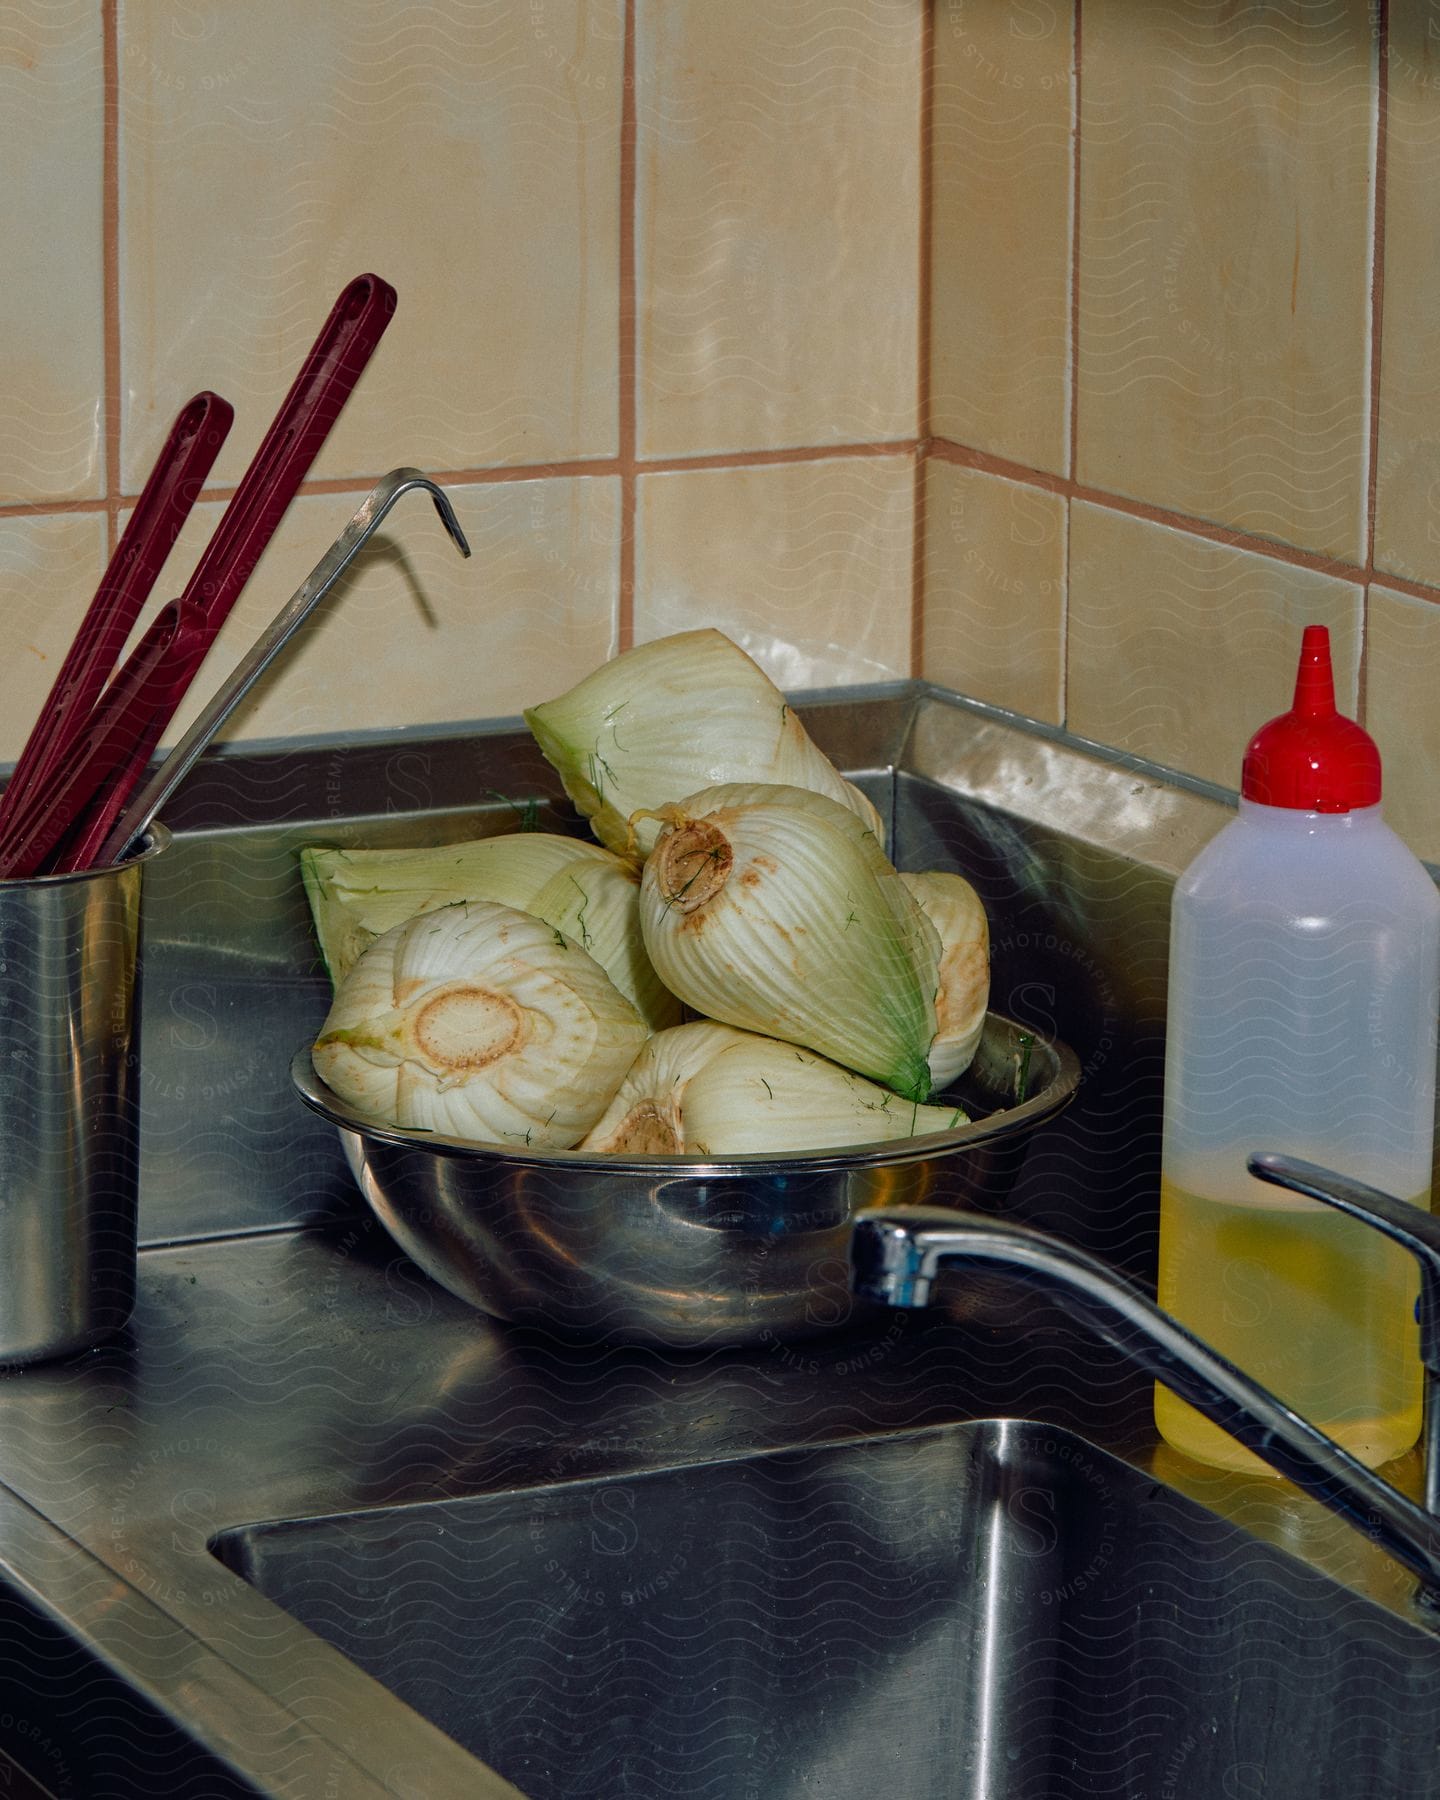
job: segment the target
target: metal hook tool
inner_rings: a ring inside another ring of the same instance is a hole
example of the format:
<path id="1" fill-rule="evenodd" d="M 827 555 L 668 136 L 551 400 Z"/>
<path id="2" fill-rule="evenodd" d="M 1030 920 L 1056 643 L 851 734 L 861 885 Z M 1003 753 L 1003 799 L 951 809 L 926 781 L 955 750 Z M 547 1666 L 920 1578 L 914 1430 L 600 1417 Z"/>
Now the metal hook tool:
<path id="1" fill-rule="evenodd" d="M 337 539 L 188 730 L 131 801 L 102 847 L 94 866 L 106 866 L 120 860 L 136 838 L 142 834 L 239 702 L 342 574 L 400 497 L 415 488 L 429 492 L 448 533 L 463 557 L 472 552 L 443 490 L 414 468 L 391 470 L 374 488 Z"/>

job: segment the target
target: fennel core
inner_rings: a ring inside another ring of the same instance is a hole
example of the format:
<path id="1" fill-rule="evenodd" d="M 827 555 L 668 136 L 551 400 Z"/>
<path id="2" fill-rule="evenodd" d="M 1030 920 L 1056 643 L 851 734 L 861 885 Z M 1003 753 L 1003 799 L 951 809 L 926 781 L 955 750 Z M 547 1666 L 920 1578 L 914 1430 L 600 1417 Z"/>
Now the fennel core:
<path id="1" fill-rule="evenodd" d="M 735 860 L 732 845 L 722 832 L 709 821 L 700 820 L 673 827 L 658 844 L 656 876 L 666 908 L 674 908 L 687 917 L 696 913 L 716 897 L 728 881 Z"/>

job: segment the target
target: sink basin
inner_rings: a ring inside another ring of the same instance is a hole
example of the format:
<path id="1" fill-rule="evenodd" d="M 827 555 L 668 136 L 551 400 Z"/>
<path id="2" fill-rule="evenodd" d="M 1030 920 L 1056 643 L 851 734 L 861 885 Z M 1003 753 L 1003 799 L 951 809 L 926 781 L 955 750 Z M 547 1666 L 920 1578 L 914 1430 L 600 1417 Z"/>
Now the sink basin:
<path id="1" fill-rule="evenodd" d="M 1065 1430 L 1014 1420 L 992 1420 L 475 1498 L 231 1528 L 211 1544 L 224 1563 L 534 1799 L 873 1800 L 877 1789 L 900 1800 L 1142 1795 L 1200 1800 L 1440 1794 L 1440 1641 Z"/>

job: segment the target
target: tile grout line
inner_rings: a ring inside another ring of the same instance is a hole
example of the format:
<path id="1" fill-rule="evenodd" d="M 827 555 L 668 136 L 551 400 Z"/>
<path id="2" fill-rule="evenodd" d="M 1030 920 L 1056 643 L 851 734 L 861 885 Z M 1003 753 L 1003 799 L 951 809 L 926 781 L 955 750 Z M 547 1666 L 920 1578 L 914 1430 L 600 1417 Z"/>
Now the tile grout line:
<path id="1" fill-rule="evenodd" d="M 1234 527 L 1064 478 L 947 439 L 937 438 L 930 441 L 929 454 L 936 459 L 1000 476 L 1016 483 L 1177 530 L 1290 567 L 1326 574 L 1359 586 L 1374 582 L 1411 597 L 1440 602 L 1440 585 L 1427 585 L 1367 564 L 1352 563 L 1325 553 L 1310 551 Z"/>
<path id="2" fill-rule="evenodd" d="M 1072 43 L 1071 106 L 1071 149 L 1072 159 L 1070 188 L 1069 301 L 1067 368 L 1069 379 L 1066 460 L 1067 475 L 1073 483 L 1078 477 L 1078 409 L 1080 310 L 1080 247 L 1079 234 L 1081 190 L 1081 68 L 1082 0 L 1074 0 Z"/>
<path id="3" fill-rule="evenodd" d="M 648 457 L 620 457 L 552 464 L 463 469 L 445 473 L 440 479 L 482 483 L 560 475 L 599 476 L 632 473 L 636 475 L 749 468 L 888 455 L 909 456 L 922 446 L 916 437 L 827 445 L 803 445 L 782 449 L 747 450 Z M 315 488 L 352 489 L 361 478 L 331 478 L 327 483 L 314 483 Z"/>
<path id="4" fill-rule="evenodd" d="M 1083 0 L 1074 0 L 1072 33 L 1070 246 L 1069 338 L 1066 361 L 1069 380 L 1066 465 L 1071 491 L 1065 498 L 1063 511 L 1064 541 L 1061 604 L 1058 715 L 1063 727 L 1068 718 L 1070 679 L 1070 611 L 1072 511 L 1078 476 L 1080 285 L 1082 10 Z"/>
<path id="5" fill-rule="evenodd" d="M 122 504 L 122 478 L 120 466 L 121 418 L 121 354 L 119 300 L 119 77 L 118 0 L 102 0 L 102 285 L 104 510 L 107 530 L 107 562 L 117 545 Z"/>
<path id="6" fill-rule="evenodd" d="M 786 450 L 647 459 L 628 467 L 617 458 L 427 472 L 440 485 L 463 487 L 499 486 L 524 481 L 564 478 L 599 479 L 638 474 L 737 469 L 879 457 L 923 457 L 973 469 L 1070 500 L 1078 500 L 1254 554 L 1266 560 L 1326 574 L 1361 586 L 1373 582 L 1407 596 L 1440 604 L 1440 584 L 1429 585 L 1370 564 L 1354 564 L 1213 521 L 1097 488 L 942 437 L 855 444 L 798 447 Z M 101 498 L 0 503 L 0 519 L 20 519 L 121 511 L 138 497 L 120 492 Z M 298 491 L 301 496 L 364 495 L 381 477 L 383 471 L 307 480 Z M 199 501 L 225 501 L 234 495 L 234 486 L 202 488 Z"/>
<path id="7" fill-rule="evenodd" d="M 109 513 L 113 504 L 109 497 L 103 496 L 97 498 L 70 500 L 18 501 L 0 504 L 0 518 L 47 518 L 74 514 Z"/>
<path id="8" fill-rule="evenodd" d="M 637 424 L 638 313 L 635 254 L 636 240 L 638 109 L 636 86 L 636 45 L 638 0 L 626 0 L 622 60 L 620 136 L 620 170 L 618 346 L 618 468 L 621 486 L 621 523 L 616 627 L 617 651 L 629 649 L 634 641 L 634 624 L 638 487 L 636 456 Z"/>
<path id="9" fill-rule="evenodd" d="M 918 256 L 916 392 L 917 440 L 913 479 L 911 594 L 909 663 L 912 679 L 925 675 L 926 595 L 927 449 L 932 420 L 931 365 L 931 299 L 933 272 L 933 189 L 935 50 L 934 5 L 926 5 L 921 16 L 920 55 L 918 205 Z"/>
<path id="10" fill-rule="evenodd" d="M 571 461 L 425 471 L 437 483 L 458 486 L 480 486 L 559 478 L 613 478 L 633 474 L 718 470 L 885 456 L 912 456 L 920 447 L 918 439 L 906 438 L 872 443 L 806 446 L 783 450 L 745 451 L 624 461 L 619 456 Z M 104 499 L 25 501 L 0 504 L 0 518 L 48 516 L 61 513 L 102 511 L 112 502 Z M 309 478 L 299 488 L 299 495 L 362 494 L 380 480 L 385 470 L 342 476 Z M 200 501 L 227 501 L 236 491 L 234 486 L 213 485 L 201 489 Z M 113 502 L 121 509 L 133 503 L 137 495 L 118 493 Z"/>
<path id="11" fill-rule="evenodd" d="M 1070 660 L 1069 627 L 1073 532 L 1072 503 L 1067 498 L 1061 513 L 1063 578 L 1060 600 L 1061 651 L 1058 674 L 1057 717 L 1063 730 L 1067 725 L 1070 679 Z"/>
<path id="12" fill-rule="evenodd" d="M 1440 584 L 1429 585 L 1377 567 L 1353 564 L 1212 521 L 1097 488 L 942 437 L 859 444 L 797 447 L 791 450 L 648 459 L 635 465 L 636 474 L 736 469 L 878 457 L 924 457 L 1000 476 L 1015 483 L 1169 527 L 1274 561 L 1327 574 L 1360 585 L 1373 581 L 1410 597 L 1440 603 Z M 623 478 L 627 470 L 616 457 L 575 462 L 427 472 L 440 485 L 463 487 L 499 486 L 522 481 L 564 478 Z M 138 496 L 118 493 L 113 498 L 0 503 L 0 519 L 25 519 L 122 510 Z M 364 495 L 384 474 L 379 470 L 342 477 L 314 478 L 301 485 L 300 496 Z M 203 488 L 199 501 L 225 501 L 234 495 L 234 486 Z"/>
<path id="13" fill-rule="evenodd" d="M 1371 589 L 1375 577 L 1376 525 L 1378 502 L 1383 310 L 1388 145 L 1389 55 L 1389 0 L 1378 0 L 1376 19 L 1376 76 L 1372 202 L 1373 210 L 1368 401 L 1368 459 L 1364 543 L 1366 582 L 1361 601 L 1361 627 L 1357 682 L 1357 715 L 1362 724 L 1368 711 L 1368 691 Z"/>
<path id="14" fill-rule="evenodd" d="M 909 672 L 912 679 L 925 678 L 925 632 L 927 493 L 928 455 L 918 445 L 914 459 L 912 487 L 911 603 L 909 656 Z"/>

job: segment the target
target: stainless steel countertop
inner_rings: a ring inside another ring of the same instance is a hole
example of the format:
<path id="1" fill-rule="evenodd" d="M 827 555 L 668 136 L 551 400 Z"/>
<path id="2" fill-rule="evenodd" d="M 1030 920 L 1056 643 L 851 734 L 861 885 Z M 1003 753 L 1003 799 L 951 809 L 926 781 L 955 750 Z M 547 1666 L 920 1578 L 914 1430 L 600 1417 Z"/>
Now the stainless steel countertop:
<path id="1" fill-rule="evenodd" d="M 151 1219 L 188 1240 L 142 1253 L 139 1309 L 124 1340 L 72 1362 L 0 1374 L 0 1580 L 249 1785 L 230 1788 L 302 1800 L 509 1795 L 514 1790 L 220 1564 L 206 1546 L 227 1527 L 515 1490 L 974 1418 L 1009 1416 L 1068 1426 L 1413 1623 L 1409 1578 L 1354 1532 L 1280 1482 L 1202 1470 L 1155 1444 L 1148 1382 L 1046 1305 L 997 1285 L 949 1288 L 945 1306 L 823 1339 L 723 1353 L 580 1347 L 492 1323 L 426 1281 L 389 1244 L 342 1181 L 335 1142 L 282 1088 L 276 1065 L 302 1038 L 289 1008 L 314 1006 L 313 978 L 285 983 L 304 923 L 292 871 L 275 853 L 316 837 L 317 807 L 351 806 L 352 765 L 327 762 L 304 782 L 253 771 L 254 795 L 301 796 L 260 833 L 213 828 L 203 809 L 210 782 L 217 818 L 234 817 L 252 776 L 202 768 L 172 870 L 159 882 L 146 989 L 153 1184 Z M 904 867 L 955 859 L 996 903 L 994 1004 L 1066 1036 L 1086 1065 L 1080 1101 L 1037 1141 L 1014 1201 L 1015 1216 L 1073 1238 L 1142 1274 L 1152 1245 L 1167 899 L 1174 871 L 1224 818 L 1224 800 L 976 708 L 914 695 L 822 716 L 817 736 L 838 760 L 906 800 Z M 470 764 L 427 750 L 424 829 L 450 828 Z M 193 1137 L 194 1099 L 169 1092 L 188 1071 L 221 1082 Z M 258 1072 L 238 1093 L 221 1081 L 237 1060 Z M 1397 1471 L 1408 1493 L 1420 1488 L 1413 1455 Z M 375 799 L 363 753 L 357 792 Z"/>
<path id="2" fill-rule="evenodd" d="M 721 1355 L 578 1348 L 492 1324 L 424 1281 L 357 1219 L 351 1230 L 285 1233 L 145 1252 L 139 1310 L 126 1342 L 74 1362 L 0 1377 L 0 1434 L 8 1486 L 0 1494 L 0 1565 L 61 1621 L 261 1792 L 281 1796 L 497 1796 L 515 1791 L 223 1567 L 206 1549 L 216 1532 L 235 1525 L 519 1489 L 1002 1412 L 1073 1425 L 1196 1497 L 1408 1617 L 1408 1577 L 1282 1484 L 1165 1467 L 1147 1426 L 1149 1386 L 1027 1298 L 1023 1322 L 998 1286 L 956 1296 L 946 1315 L 900 1315 L 863 1335 Z"/>

